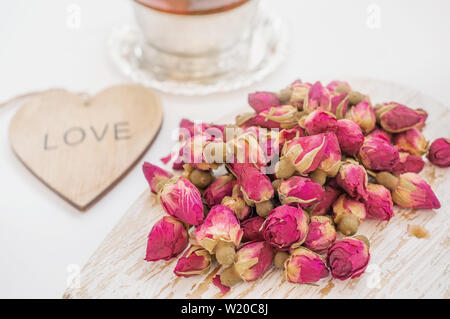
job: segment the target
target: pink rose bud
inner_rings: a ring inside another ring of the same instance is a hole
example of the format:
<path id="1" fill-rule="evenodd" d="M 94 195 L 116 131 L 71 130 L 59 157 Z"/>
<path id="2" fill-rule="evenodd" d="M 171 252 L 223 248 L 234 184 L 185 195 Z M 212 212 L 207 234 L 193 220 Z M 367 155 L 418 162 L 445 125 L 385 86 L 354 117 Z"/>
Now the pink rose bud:
<path id="1" fill-rule="evenodd" d="M 368 198 L 364 202 L 366 208 L 367 218 L 371 219 L 384 220 L 389 221 L 394 215 L 393 204 L 391 194 L 387 188 L 382 185 L 369 183 L 368 186 Z"/>
<path id="2" fill-rule="evenodd" d="M 274 254 L 272 247 L 268 243 L 263 241 L 253 242 L 247 243 L 240 247 L 236 254 L 236 261 L 234 265 L 235 270 L 242 280 L 246 282 L 254 281 L 261 277 L 272 265 Z"/>
<path id="3" fill-rule="evenodd" d="M 172 177 L 172 174 L 154 165 L 147 162 L 144 162 L 143 166 L 142 167 L 145 178 L 146 178 L 151 190 L 154 194 L 158 193 L 159 189 Z"/>
<path id="4" fill-rule="evenodd" d="M 147 249 L 145 261 L 168 260 L 176 256 L 187 247 L 189 239 L 187 230 L 183 224 L 178 220 L 170 216 L 166 216 L 155 223 L 148 236 Z"/>
<path id="5" fill-rule="evenodd" d="M 388 171 L 392 171 L 397 163 L 399 162 L 399 154 L 398 150 L 385 140 L 378 138 L 372 137 L 370 138 L 366 138 L 359 152 L 358 156 L 361 162 L 366 168 L 371 170 Z"/>
<path id="6" fill-rule="evenodd" d="M 440 203 L 430 186 L 425 180 L 417 174 L 413 173 L 406 173 L 402 174 L 397 177 L 387 172 L 382 172 L 375 175 L 378 183 L 383 185 L 390 189 L 394 203 L 403 208 L 422 209 L 437 209 L 441 207 Z"/>
<path id="7" fill-rule="evenodd" d="M 305 102 L 305 100 L 308 94 L 308 92 L 312 86 L 312 84 L 308 83 L 303 83 L 300 81 L 295 81 L 295 82 L 291 84 L 290 88 L 292 92 L 291 93 L 290 99 L 287 104 L 289 104 L 297 108 L 299 109 L 297 110 L 302 110 Z"/>
<path id="8" fill-rule="evenodd" d="M 341 151 L 338 140 L 336 134 L 330 132 L 325 134 L 326 139 L 327 143 L 324 154 L 322 160 L 319 165 L 318 169 L 326 175 L 326 176 L 333 177 L 338 173 L 341 163 L 342 156 Z"/>
<path id="9" fill-rule="evenodd" d="M 327 184 L 324 188 L 324 194 L 321 201 L 317 203 L 309 208 L 309 214 L 315 216 L 313 215 L 319 216 L 326 215 L 330 209 L 333 203 L 334 203 L 341 193 L 341 191 Z"/>
<path id="10" fill-rule="evenodd" d="M 251 107 L 258 113 L 262 112 L 263 111 L 268 108 L 278 106 L 280 105 L 280 102 L 276 94 L 269 92 L 256 92 L 248 95 L 248 102 Z"/>
<path id="11" fill-rule="evenodd" d="M 253 166 L 255 165 L 248 164 L 244 164 L 236 163 L 234 164 L 230 164 L 230 166 L 237 178 L 237 182 L 239 186 L 243 196 L 247 204 L 252 206 L 257 203 L 259 203 L 270 200 L 274 194 L 274 190 L 272 186 L 271 182 L 268 176 L 264 174 L 258 169 Z"/>
<path id="12" fill-rule="evenodd" d="M 337 229 L 346 236 L 355 234 L 356 233 L 361 222 L 365 220 L 367 213 L 364 204 L 358 201 L 351 198 L 347 195 L 343 193 L 336 201 L 333 205 L 334 221 L 337 225 Z"/>
<path id="13" fill-rule="evenodd" d="M 199 245 L 208 250 L 209 253 L 214 253 L 217 245 L 222 241 L 231 243 L 236 247 L 238 246 L 241 240 L 243 233 L 240 227 L 240 225 L 235 215 L 229 208 L 222 205 L 217 205 L 212 208 L 202 224 L 196 228 L 194 235 L 195 240 Z"/>
<path id="14" fill-rule="evenodd" d="M 282 205 L 277 207 L 269 213 L 269 215 L 264 223 L 262 232 L 265 239 L 270 245 L 279 250 L 286 251 L 300 246 L 306 238 L 308 230 L 308 217 L 300 207 L 294 207 L 286 205 Z"/>
<path id="15" fill-rule="evenodd" d="M 336 181 L 339 186 L 353 198 L 357 200 L 367 198 L 367 190 L 368 178 L 367 173 L 363 166 L 359 165 L 356 161 L 350 160 L 346 160 L 341 166 L 338 174 L 336 177 Z"/>
<path id="16" fill-rule="evenodd" d="M 298 203 L 302 208 L 308 207 L 320 201 L 324 194 L 324 190 L 321 185 L 315 182 L 309 178 L 297 176 L 293 176 L 288 179 L 283 181 L 282 181 L 278 187 L 278 192 L 279 198 L 282 204 L 294 203 Z"/>
<path id="17" fill-rule="evenodd" d="M 246 114 L 238 116 L 236 120 L 237 125 L 244 128 L 252 126 L 258 126 L 269 129 L 278 128 L 276 129 L 292 128 L 296 126 L 298 121 L 298 110 L 294 106 L 288 105 L 280 105 L 282 106 L 273 107 L 266 109 L 259 113 L 255 114 Z"/>
<path id="18" fill-rule="evenodd" d="M 262 233 L 261 230 L 265 220 L 265 218 L 258 216 L 247 219 L 241 222 L 241 228 L 243 231 L 243 235 L 242 240 L 243 242 L 254 241 L 264 241 L 264 238 Z"/>
<path id="19" fill-rule="evenodd" d="M 352 91 L 352 89 L 349 83 L 344 81 L 340 81 L 334 80 L 336 81 L 332 81 L 327 85 L 327 89 L 331 92 L 342 93 L 348 93 Z"/>
<path id="20" fill-rule="evenodd" d="M 349 100 L 349 94 L 347 93 L 340 93 L 334 92 L 336 93 L 332 93 L 331 102 L 331 112 L 336 115 L 337 120 L 338 119 L 343 119 L 345 116 L 348 110 Z"/>
<path id="21" fill-rule="evenodd" d="M 406 131 L 395 135 L 393 140 L 396 147 L 399 151 L 408 152 L 412 155 L 421 156 L 427 153 L 428 147 L 428 142 L 423 135 L 420 130 L 416 128 L 411 129 Z"/>
<path id="22" fill-rule="evenodd" d="M 335 116 L 331 113 L 326 111 L 319 110 L 315 110 L 306 116 L 301 120 L 301 125 L 305 128 L 308 135 L 314 135 L 327 132 L 336 132 L 337 128 L 337 120 Z"/>
<path id="23" fill-rule="evenodd" d="M 304 175 L 313 171 L 318 167 L 323 158 L 327 143 L 327 139 L 325 134 L 319 134 L 317 135 L 307 136 L 298 138 L 285 143 L 282 150 L 282 156 L 277 164 L 275 168 L 277 177 L 280 178 L 287 178 L 293 175 L 296 170 L 300 175 Z"/>
<path id="24" fill-rule="evenodd" d="M 198 225 L 202 223 L 204 216 L 203 205 L 200 193 L 199 191 L 190 181 L 183 177 L 174 177 L 167 182 L 162 188 L 159 193 L 159 198 L 164 211 L 168 214 L 175 217 L 188 224 L 193 225 Z"/>
<path id="25" fill-rule="evenodd" d="M 191 246 L 183 255 L 178 261 L 176 266 L 174 270 L 175 275 L 185 277 L 190 277 L 196 275 L 204 274 L 209 272 L 211 264 L 211 256 L 208 251 L 200 246 Z"/>
<path id="26" fill-rule="evenodd" d="M 426 121 L 428 117 L 428 113 L 424 110 L 419 108 L 420 109 L 416 109 L 416 111 L 419 115 L 421 117 L 421 121 L 419 123 L 416 127 L 421 130 L 424 128 Z"/>
<path id="27" fill-rule="evenodd" d="M 366 136 L 366 138 L 374 137 L 383 139 L 390 143 L 391 143 L 392 138 L 392 134 L 380 128 L 376 128 L 376 129 Z"/>
<path id="28" fill-rule="evenodd" d="M 230 174 L 219 176 L 219 177 L 206 188 L 203 194 L 203 197 L 207 205 L 210 207 L 220 204 L 225 196 L 231 196 L 233 188 L 236 183 L 236 179 Z"/>
<path id="29" fill-rule="evenodd" d="M 328 248 L 335 241 L 337 237 L 337 233 L 332 221 L 329 217 L 325 216 L 312 216 L 310 220 L 308 234 L 304 243 L 304 246 L 309 249 L 318 252 L 320 252 Z"/>
<path id="30" fill-rule="evenodd" d="M 362 101 L 354 107 L 347 113 L 346 117 L 359 125 L 361 129 L 364 134 L 368 134 L 370 132 L 375 129 L 376 123 L 376 118 L 375 113 L 369 101 Z"/>
<path id="31" fill-rule="evenodd" d="M 311 113 L 312 111 L 317 110 L 331 111 L 331 95 L 327 88 L 322 85 L 321 82 L 316 82 L 308 91 L 307 95 L 304 101 L 303 110 L 307 112 L 307 113 Z"/>
<path id="32" fill-rule="evenodd" d="M 446 138 L 437 138 L 431 145 L 429 150 L 428 157 L 429 161 L 433 164 L 442 167 L 449 167 L 450 165 L 450 139 Z"/>
<path id="33" fill-rule="evenodd" d="M 395 165 L 393 170 L 392 172 L 397 175 L 398 175 L 409 172 L 418 173 L 420 173 L 423 169 L 425 165 L 425 161 L 419 156 L 412 155 L 406 152 L 399 152 L 399 162 Z"/>
<path id="34" fill-rule="evenodd" d="M 224 197 L 221 203 L 222 205 L 227 207 L 231 209 L 239 220 L 243 220 L 247 218 L 251 213 L 251 209 L 246 203 L 244 200 L 241 192 L 238 185 L 235 185 L 233 189 L 232 196 L 228 196 Z"/>
<path id="35" fill-rule="evenodd" d="M 358 124 L 350 120 L 344 119 L 337 121 L 338 128 L 336 133 L 339 143 L 342 152 L 348 155 L 356 155 L 359 151 L 364 141 L 364 136 Z"/>
<path id="36" fill-rule="evenodd" d="M 364 236 L 364 240 L 359 239 L 358 236 L 351 238 L 344 238 L 335 242 L 332 246 L 328 248 L 326 261 L 333 277 L 342 280 L 359 277 L 366 269 L 370 259 L 369 246 L 363 241 L 367 240 Z"/>
<path id="37" fill-rule="evenodd" d="M 375 112 L 378 122 L 384 130 L 393 133 L 397 133 L 406 131 L 420 124 L 423 120 L 423 116 L 414 110 L 408 107 L 398 103 L 394 102 L 390 102 L 379 105 L 375 107 Z"/>
<path id="38" fill-rule="evenodd" d="M 321 257 L 315 253 L 305 248 L 301 247 L 292 251 L 290 257 L 286 260 L 284 274 L 286 279 L 290 282 L 303 284 L 316 282 L 323 278 L 326 278 L 329 274 L 329 272 L 323 261 Z"/>

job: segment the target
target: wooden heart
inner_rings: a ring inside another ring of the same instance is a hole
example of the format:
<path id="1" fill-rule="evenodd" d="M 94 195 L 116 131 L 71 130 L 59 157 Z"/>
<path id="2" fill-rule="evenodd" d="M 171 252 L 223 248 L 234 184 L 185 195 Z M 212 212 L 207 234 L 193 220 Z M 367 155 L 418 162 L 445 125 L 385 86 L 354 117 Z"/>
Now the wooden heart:
<path id="1" fill-rule="evenodd" d="M 128 85 L 108 88 L 92 97 L 87 97 L 62 90 L 52 90 L 39 94 L 23 105 L 14 116 L 10 124 L 9 131 L 10 142 L 15 153 L 26 166 L 39 178 L 53 190 L 80 210 L 85 210 L 115 184 L 138 160 L 148 148 L 159 130 L 162 120 L 162 110 L 159 98 L 151 91 L 141 86 Z"/>

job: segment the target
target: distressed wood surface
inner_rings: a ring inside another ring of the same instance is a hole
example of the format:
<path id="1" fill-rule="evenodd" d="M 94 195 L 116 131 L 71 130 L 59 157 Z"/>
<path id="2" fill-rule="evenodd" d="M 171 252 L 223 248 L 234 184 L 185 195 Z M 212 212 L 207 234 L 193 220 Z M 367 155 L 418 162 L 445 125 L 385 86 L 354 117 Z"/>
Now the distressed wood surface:
<path id="1" fill-rule="evenodd" d="M 330 278 L 323 279 L 314 285 L 301 285 L 289 283 L 284 280 L 280 270 L 272 268 L 259 280 L 249 283 L 241 283 L 232 288 L 231 292 L 224 296 L 219 291 L 210 281 L 220 268 L 215 264 L 209 274 L 190 278 L 178 278 L 172 273 L 177 259 L 150 263 L 144 261 L 147 235 L 152 226 L 163 214 L 155 196 L 146 191 L 135 202 L 81 270 L 80 287 L 65 291 L 64 298 L 432 298 L 449 298 L 450 266 L 449 206 L 450 202 L 450 169 L 444 169 L 432 166 L 428 163 L 421 175 L 431 184 L 442 204 L 442 208 L 437 211 L 417 211 L 409 209 L 395 209 L 395 215 L 390 222 L 366 221 L 361 225 L 359 233 L 367 236 L 371 243 L 371 260 L 367 271 L 359 278 L 343 281 Z M 450 136 L 450 109 L 427 96 L 413 90 L 388 83 L 374 80 L 358 80 L 349 82 L 357 89 L 370 95 L 374 103 L 393 100 L 415 107 L 422 107 L 428 111 L 430 115 L 424 132 L 426 137 L 431 140 L 441 136 Z M 429 233 L 429 237 L 420 239 L 410 235 L 407 230 L 409 225 L 422 225 Z"/>
<path id="2" fill-rule="evenodd" d="M 97 200 L 109 189 L 135 164 L 148 148 L 156 135 L 162 122 L 162 108 L 158 96 L 148 89 L 141 86 L 131 85 L 122 85 L 106 89 L 94 96 L 89 97 L 59 89 L 55 89 L 35 94 L 22 105 L 11 121 L 9 129 L 9 137 L 14 152 L 24 164 L 40 179 L 58 194 L 80 210 L 85 210 Z"/>

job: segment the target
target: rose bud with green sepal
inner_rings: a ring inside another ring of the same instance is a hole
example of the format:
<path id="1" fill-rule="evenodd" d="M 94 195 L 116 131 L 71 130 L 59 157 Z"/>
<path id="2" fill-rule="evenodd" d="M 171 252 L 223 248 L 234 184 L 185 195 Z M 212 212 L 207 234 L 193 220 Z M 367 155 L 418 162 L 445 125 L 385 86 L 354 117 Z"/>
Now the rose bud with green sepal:
<path id="1" fill-rule="evenodd" d="M 440 203 L 430 186 L 421 176 L 415 173 L 406 173 L 396 176 L 387 172 L 380 172 L 375 175 L 376 181 L 391 190 L 392 198 L 393 202 L 397 205 L 404 208 L 421 209 L 437 209 L 441 207 Z"/>
<path id="2" fill-rule="evenodd" d="M 235 250 L 241 241 L 243 232 L 235 215 L 229 208 L 222 205 L 215 205 L 210 211 L 205 219 L 204 223 L 197 227 L 194 234 L 195 241 L 204 248 L 207 249 L 210 254 L 215 254 L 217 260 L 221 265 L 228 266 L 234 263 L 235 257 Z"/>

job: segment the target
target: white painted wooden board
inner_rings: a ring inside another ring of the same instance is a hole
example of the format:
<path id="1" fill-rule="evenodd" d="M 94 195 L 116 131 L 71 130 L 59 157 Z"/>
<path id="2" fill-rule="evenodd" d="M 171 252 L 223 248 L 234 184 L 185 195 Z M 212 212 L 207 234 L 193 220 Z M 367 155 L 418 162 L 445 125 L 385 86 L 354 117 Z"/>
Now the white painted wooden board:
<path id="1" fill-rule="evenodd" d="M 395 215 L 390 222 L 365 221 L 358 232 L 367 236 L 371 243 L 371 260 L 367 271 L 359 278 L 344 281 L 328 278 L 322 280 L 315 285 L 301 285 L 289 283 L 284 280 L 280 270 L 272 268 L 260 279 L 251 283 L 241 283 L 232 288 L 231 292 L 224 296 L 219 291 L 211 282 L 218 269 L 215 264 L 209 274 L 190 278 L 177 277 L 172 273 L 176 263 L 176 259 L 151 263 L 144 261 L 148 233 L 153 224 L 164 214 L 155 197 L 146 190 L 134 203 L 92 256 L 81 271 L 80 286 L 66 291 L 63 298 L 264 298 L 450 298 L 450 237 L 449 233 L 450 179 L 450 169 L 437 168 L 428 163 L 421 174 L 432 186 L 443 207 L 436 211 L 395 209 Z M 415 108 L 420 106 L 430 112 L 424 134 L 430 140 L 443 136 L 450 137 L 450 109 L 420 92 L 393 84 L 374 80 L 362 80 L 349 81 L 356 89 L 369 94 L 374 103 L 394 100 Z M 407 231 L 408 224 L 421 226 L 430 232 L 429 238 L 421 239 L 410 236 Z M 231 115 L 228 121 L 233 121 Z"/>

